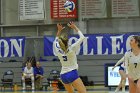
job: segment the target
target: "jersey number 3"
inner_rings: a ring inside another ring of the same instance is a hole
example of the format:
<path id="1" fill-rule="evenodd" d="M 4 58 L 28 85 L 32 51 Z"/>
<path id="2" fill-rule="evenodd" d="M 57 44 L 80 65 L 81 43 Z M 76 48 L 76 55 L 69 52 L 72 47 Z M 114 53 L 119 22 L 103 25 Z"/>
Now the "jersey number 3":
<path id="1" fill-rule="evenodd" d="M 67 61 L 67 56 L 61 56 L 63 57 L 63 61 Z"/>

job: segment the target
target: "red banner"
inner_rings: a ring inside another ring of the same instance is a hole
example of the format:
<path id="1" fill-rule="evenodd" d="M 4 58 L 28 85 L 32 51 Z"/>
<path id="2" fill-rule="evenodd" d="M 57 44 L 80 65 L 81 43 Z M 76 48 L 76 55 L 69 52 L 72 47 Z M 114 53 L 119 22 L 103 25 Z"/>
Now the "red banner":
<path id="1" fill-rule="evenodd" d="M 51 18 L 54 19 L 67 18 L 77 18 L 77 9 L 76 8 L 71 12 L 67 12 L 64 8 L 64 3 L 67 1 L 65 0 L 51 0 Z M 70 0 L 73 1 L 75 3 L 75 7 L 76 7 L 77 1 L 78 0 Z"/>

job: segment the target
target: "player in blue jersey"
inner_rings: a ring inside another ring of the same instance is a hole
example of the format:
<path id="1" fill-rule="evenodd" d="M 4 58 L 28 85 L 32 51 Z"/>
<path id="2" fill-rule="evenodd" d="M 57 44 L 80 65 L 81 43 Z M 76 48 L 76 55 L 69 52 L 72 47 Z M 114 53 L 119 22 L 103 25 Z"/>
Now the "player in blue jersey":
<path id="1" fill-rule="evenodd" d="M 58 31 L 57 32 L 56 38 L 53 44 L 54 52 L 54 53 L 60 60 L 62 67 L 60 75 L 60 77 L 64 85 L 66 90 L 69 92 L 67 93 L 74 93 L 74 88 L 80 93 L 86 93 L 86 89 L 82 81 L 79 77 L 78 73 L 77 69 L 78 71 L 78 66 L 77 62 L 76 51 L 81 47 L 79 47 L 80 45 L 83 41 L 85 37 L 84 36 L 80 30 L 78 28 L 73 22 L 69 22 L 68 25 L 68 26 L 76 32 L 78 33 L 79 37 L 79 38 L 74 44 L 70 45 L 69 45 L 68 41 L 69 41 L 67 36 L 65 32 L 65 34 L 61 31 L 65 28 L 60 24 L 57 24 Z"/>

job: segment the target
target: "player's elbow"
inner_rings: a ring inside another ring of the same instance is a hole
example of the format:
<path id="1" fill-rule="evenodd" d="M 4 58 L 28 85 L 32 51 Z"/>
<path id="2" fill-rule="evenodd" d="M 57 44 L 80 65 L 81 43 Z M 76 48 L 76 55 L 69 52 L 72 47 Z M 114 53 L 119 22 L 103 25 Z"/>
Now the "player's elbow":
<path id="1" fill-rule="evenodd" d="M 82 36 L 79 38 L 83 41 L 85 38 L 85 36 Z"/>

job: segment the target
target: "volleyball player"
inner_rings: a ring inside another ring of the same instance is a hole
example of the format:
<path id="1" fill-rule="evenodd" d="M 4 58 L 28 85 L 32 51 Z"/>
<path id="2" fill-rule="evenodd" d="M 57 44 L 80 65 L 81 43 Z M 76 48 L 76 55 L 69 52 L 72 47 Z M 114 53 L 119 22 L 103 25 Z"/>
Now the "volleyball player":
<path id="1" fill-rule="evenodd" d="M 117 93 L 122 87 L 122 92 L 124 93 L 125 92 L 125 88 L 126 78 L 126 74 L 124 64 L 124 57 L 122 57 L 115 65 L 112 69 L 113 71 L 114 69 L 114 68 L 120 64 L 121 64 L 119 68 L 119 73 L 121 77 L 121 80 L 118 86 L 115 91 L 115 93 Z"/>
<path id="2" fill-rule="evenodd" d="M 23 90 L 25 90 L 25 80 L 26 78 L 30 78 L 32 83 L 32 90 L 36 89 L 34 87 L 34 71 L 31 63 L 29 61 L 24 69 L 22 77 L 23 86 Z"/>
<path id="3" fill-rule="evenodd" d="M 69 22 L 71 23 L 68 23 L 68 26 L 74 30 L 76 32 L 77 32 L 80 37 L 79 37 L 78 41 L 77 41 L 73 44 L 72 45 L 68 45 L 68 38 L 66 34 L 62 33 L 62 31 L 64 28 L 61 24 L 57 24 L 58 31 L 57 32 L 56 38 L 53 45 L 54 49 L 54 53 L 57 55 L 60 60 L 62 67 L 60 75 L 60 77 L 63 83 L 65 88 L 68 92 L 69 93 L 74 93 L 74 88 L 80 93 L 86 93 L 86 89 L 81 79 L 79 78 L 78 73 L 78 66 L 77 61 L 76 52 L 78 49 L 80 45 L 84 39 L 85 38 L 81 31 L 77 27 L 73 22 Z"/>
<path id="4" fill-rule="evenodd" d="M 130 41 L 130 44 L 131 50 L 125 53 L 125 62 L 126 70 L 129 82 L 129 92 L 132 93 L 140 93 L 140 36 L 133 36 Z"/>

